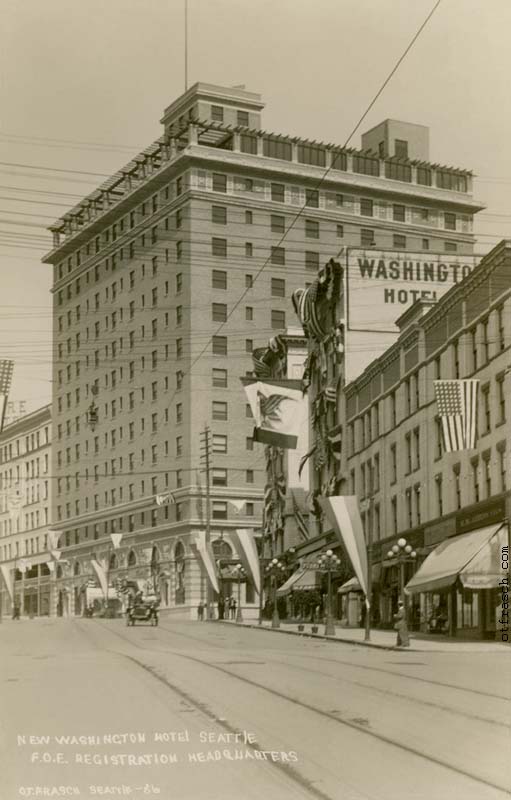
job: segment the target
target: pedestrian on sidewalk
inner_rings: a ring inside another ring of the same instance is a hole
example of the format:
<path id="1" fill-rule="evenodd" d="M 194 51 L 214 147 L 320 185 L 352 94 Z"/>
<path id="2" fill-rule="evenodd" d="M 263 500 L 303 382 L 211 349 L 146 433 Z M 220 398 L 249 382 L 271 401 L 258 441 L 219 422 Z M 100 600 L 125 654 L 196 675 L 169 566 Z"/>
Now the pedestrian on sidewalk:
<path id="1" fill-rule="evenodd" d="M 410 644 L 406 616 L 406 612 L 403 601 L 401 599 L 398 603 L 398 610 L 394 617 L 395 622 L 394 627 L 397 632 L 397 640 L 396 647 L 409 647 Z"/>
<path id="2" fill-rule="evenodd" d="M 20 620 L 20 608 L 18 605 L 14 605 L 13 609 L 12 618 L 14 620 Z"/>
<path id="3" fill-rule="evenodd" d="M 229 604 L 230 610 L 231 619 L 235 621 L 236 615 L 236 611 L 237 605 L 236 598 L 232 597 Z"/>
<path id="4" fill-rule="evenodd" d="M 225 603 L 224 599 L 222 595 L 220 595 L 218 602 L 218 616 L 219 620 L 224 620 Z"/>
<path id="5" fill-rule="evenodd" d="M 202 602 L 203 601 L 200 601 L 197 607 L 198 620 L 203 622 L 204 616 L 204 606 Z"/>

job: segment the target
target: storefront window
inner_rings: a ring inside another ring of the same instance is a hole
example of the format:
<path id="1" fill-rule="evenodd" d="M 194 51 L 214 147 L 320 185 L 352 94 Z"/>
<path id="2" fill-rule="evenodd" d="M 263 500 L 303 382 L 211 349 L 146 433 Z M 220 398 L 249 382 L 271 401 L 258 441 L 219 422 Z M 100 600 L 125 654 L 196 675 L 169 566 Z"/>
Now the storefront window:
<path id="1" fill-rule="evenodd" d="M 476 628 L 479 624 L 479 596 L 477 592 L 473 592 L 469 590 L 457 591 L 457 628 Z"/>

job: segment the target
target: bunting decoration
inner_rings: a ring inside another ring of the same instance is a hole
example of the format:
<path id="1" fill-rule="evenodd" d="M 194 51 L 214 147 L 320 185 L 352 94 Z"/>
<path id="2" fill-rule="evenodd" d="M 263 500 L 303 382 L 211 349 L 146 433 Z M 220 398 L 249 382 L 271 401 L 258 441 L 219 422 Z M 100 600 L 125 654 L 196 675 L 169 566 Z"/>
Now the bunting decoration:
<path id="1" fill-rule="evenodd" d="M 258 594 L 260 594 L 261 587 L 260 566 L 259 558 L 255 541 L 254 531 L 247 529 L 235 529 L 230 535 L 239 557 L 245 570 L 250 577 Z"/>
<path id="2" fill-rule="evenodd" d="M 230 499 L 229 502 L 236 510 L 239 514 L 244 506 L 245 506 L 246 502 L 245 500 L 238 500 Z"/>
<path id="3" fill-rule="evenodd" d="M 14 365 L 14 360 L 2 359 L 0 362 L 0 434 L 3 430 L 4 424 L 9 392 L 11 387 Z"/>
<path id="4" fill-rule="evenodd" d="M 299 435 L 303 427 L 306 408 L 300 388 L 294 388 L 297 381 L 256 381 L 244 386 L 255 421 L 254 440 L 267 444 L 287 449 L 296 449 Z"/>
<path id="5" fill-rule="evenodd" d="M 155 501 L 156 505 L 161 506 L 175 503 L 175 498 L 171 491 L 167 491 L 167 492 L 155 495 Z"/>
<path id="6" fill-rule="evenodd" d="M 8 594 L 12 604 L 14 600 L 14 574 L 7 563 L 2 563 L 0 565 L 0 569 Z"/>
<path id="7" fill-rule="evenodd" d="M 92 559 L 90 563 L 97 577 L 102 590 L 105 597 L 106 598 L 108 594 L 108 585 L 107 580 L 106 571 L 103 565 L 96 559 Z"/>
<path id="8" fill-rule="evenodd" d="M 303 515 L 299 507 L 295 497 L 294 492 L 291 491 L 291 494 L 293 506 L 293 514 L 299 531 L 303 539 L 306 541 L 310 538 L 308 528 Z"/>
<path id="9" fill-rule="evenodd" d="M 370 599 L 367 597 L 368 577 L 367 550 L 358 503 L 358 498 L 354 496 L 331 496 L 318 498 L 320 504 L 333 527 L 339 539 L 343 544 L 349 557 L 358 580 L 366 596 L 366 604 L 369 608 Z"/>
<path id="10" fill-rule="evenodd" d="M 270 378 L 272 373 L 271 367 L 263 360 L 263 356 L 268 352 L 266 346 L 253 350 L 252 355 L 253 370 L 256 377 L 259 378 Z"/>
<path id="11" fill-rule="evenodd" d="M 207 575 L 210 583 L 215 592 L 220 593 L 215 564 L 215 561 L 211 543 L 206 541 L 206 532 L 204 530 L 196 532 L 194 539 L 194 543 Z"/>
<path id="12" fill-rule="evenodd" d="M 299 465 L 298 472 L 298 476 L 301 477 L 301 474 L 304 468 L 306 463 L 311 456 L 315 453 L 317 446 L 316 442 L 300 460 Z"/>
<path id="13" fill-rule="evenodd" d="M 340 462 L 341 458 L 342 440 L 342 425 L 338 425 L 329 432 L 328 431 L 327 437 L 330 453 L 336 461 Z"/>
<path id="14" fill-rule="evenodd" d="M 114 549 L 119 549 L 121 541 L 123 537 L 123 533 L 111 533 L 110 536 Z"/>
<path id="15" fill-rule="evenodd" d="M 478 389 L 479 380 L 436 380 L 434 384 L 438 410 L 441 419 L 444 445 L 445 451 L 449 453 L 455 451 L 472 449 L 475 447 L 476 435 Z"/>
<path id="16" fill-rule="evenodd" d="M 58 549 L 58 544 L 61 533 L 52 529 L 48 529 L 48 534 L 47 532 L 48 540 L 48 546 L 50 551 Z"/>

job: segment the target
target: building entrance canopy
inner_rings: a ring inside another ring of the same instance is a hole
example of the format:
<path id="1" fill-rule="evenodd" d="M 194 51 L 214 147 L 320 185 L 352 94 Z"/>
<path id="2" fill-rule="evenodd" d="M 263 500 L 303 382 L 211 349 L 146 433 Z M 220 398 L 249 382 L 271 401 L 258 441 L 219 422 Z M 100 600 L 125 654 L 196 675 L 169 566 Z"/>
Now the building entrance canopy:
<path id="1" fill-rule="evenodd" d="M 283 596 L 287 594 L 292 590 L 297 590 L 314 589 L 318 587 L 318 574 L 314 569 L 306 568 L 300 568 L 282 585 L 277 589 L 276 596 Z"/>
<path id="2" fill-rule="evenodd" d="M 497 587 L 501 575 L 500 562 L 501 547 L 506 543 L 507 533 L 505 525 L 499 524 L 480 529 L 446 540 L 431 552 L 417 572 L 405 587 L 406 594 L 433 592 L 447 588 L 453 585 L 459 577 L 464 588 L 476 590 L 493 588 Z"/>

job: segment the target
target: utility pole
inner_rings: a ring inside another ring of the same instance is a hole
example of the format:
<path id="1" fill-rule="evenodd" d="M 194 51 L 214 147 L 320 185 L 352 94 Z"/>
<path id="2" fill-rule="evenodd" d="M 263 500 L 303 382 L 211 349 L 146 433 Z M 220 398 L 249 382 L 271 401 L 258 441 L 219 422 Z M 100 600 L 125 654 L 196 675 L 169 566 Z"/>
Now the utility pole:
<path id="1" fill-rule="evenodd" d="M 184 0 L 184 39 L 185 37 L 184 46 L 184 58 L 185 88 L 185 92 L 188 88 L 188 0 Z"/>
<path id="2" fill-rule="evenodd" d="M 369 471 L 369 488 L 367 528 L 367 590 L 366 605 L 365 628 L 365 641 L 370 641 L 371 635 L 372 585 L 372 558 L 373 536 L 374 512 L 374 469 L 372 461 L 368 463 Z"/>
<path id="3" fill-rule="evenodd" d="M 204 465 L 204 469 L 206 480 L 206 507 L 205 511 L 206 547 L 211 543 L 211 514 L 210 491 L 211 454 L 210 443 L 210 430 L 206 423 L 204 429 L 201 433 L 201 460 Z M 209 578 L 206 575 L 206 620 L 212 618 L 210 605 L 211 603 L 211 595 Z"/>

